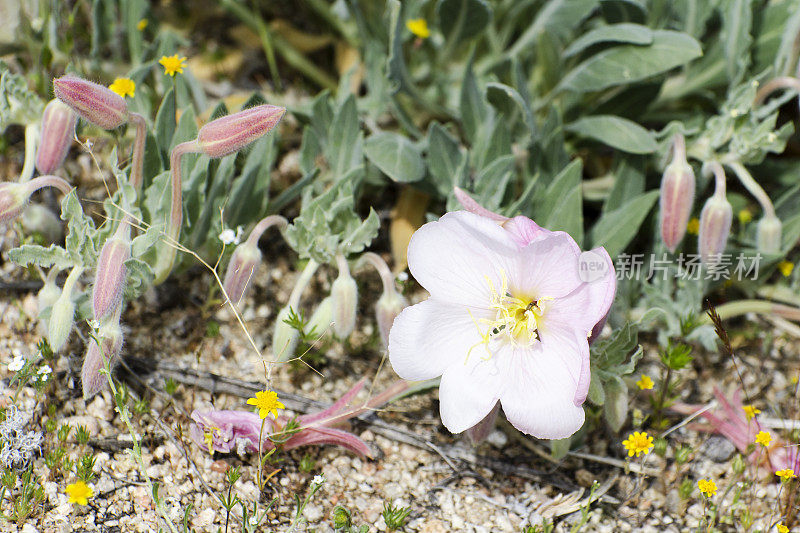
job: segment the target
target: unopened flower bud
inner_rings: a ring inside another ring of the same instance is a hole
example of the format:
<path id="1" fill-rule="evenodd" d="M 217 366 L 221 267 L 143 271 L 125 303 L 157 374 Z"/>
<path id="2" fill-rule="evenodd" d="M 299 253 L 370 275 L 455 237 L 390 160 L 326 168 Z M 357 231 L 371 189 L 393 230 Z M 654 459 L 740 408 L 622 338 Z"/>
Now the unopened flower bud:
<path id="1" fill-rule="evenodd" d="M 660 193 L 660 227 L 662 239 L 669 250 L 673 252 L 685 235 L 694 200 L 695 188 L 695 175 L 685 156 L 683 136 L 676 136 L 673 159 L 664 172 L 662 179 Z"/>
<path id="2" fill-rule="evenodd" d="M 702 261 L 707 264 L 715 264 L 719 262 L 720 255 L 724 252 L 731 227 L 732 217 L 732 207 L 725 196 L 715 195 L 707 200 L 702 210 L 700 219 L 699 240 L 698 248 Z"/>
<path id="3" fill-rule="evenodd" d="M 253 142 L 274 128 L 280 120 L 285 112 L 285 108 L 265 104 L 251 108 L 211 121 L 200 129 L 197 138 L 198 145 L 204 154 L 213 158 L 222 157 L 233 153 Z"/>
<path id="4" fill-rule="evenodd" d="M 402 310 L 409 305 L 407 299 L 394 289 L 390 292 L 384 291 L 375 306 L 376 318 L 380 334 L 385 347 L 388 347 L 388 343 L 389 333 L 395 318 L 399 315 Z"/>
<path id="5" fill-rule="evenodd" d="M 93 313 L 94 319 L 99 321 L 111 315 L 122 302 L 123 291 L 127 273 L 126 261 L 131 258 L 131 245 L 128 237 L 129 227 L 127 222 L 123 221 L 113 236 L 107 239 L 102 248 L 97 263 L 95 280 L 92 293 Z"/>
<path id="6" fill-rule="evenodd" d="M 272 344 L 273 354 L 277 361 L 285 361 L 292 358 L 299 342 L 299 333 L 297 329 L 286 323 L 291 313 L 292 308 L 288 305 L 280 310 L 276 318 Z"/>
<path id="7" fill-rule="evenodd" d="M 48 103 L 44 111 L 42 121 L 40 142 L 37 148 L 35 165 L 40 174 L 51 174 L 63 164 L 73 139 L 77 120 L 77 116 L 70 107 L 55 98 Z"/>
<path id="8" fill-rule="evenodd" d="M 48 323 L 48 342 L 54 352 L 59 352 L 64 348 L 71 332 L 74 321 L 75 305 L 73 299 L 73 293 L 74 287 L 83 271 L 83 267 L 74 267 L 66 280 L 60 295 L 52 305 L 50 317 Z"/>
<path id="9" fill-rule="evenodd" d="M 262 255 L 258 246 L 247 241 L 236 247 L 231 257 L 226 273 L 223 284 L 225 291 L 233 304 L 235 305 L 239 303 L 248 289 L 249 283 L 253 276 L 261 261 Z"/>
<path id="10" fill-rule="evenodd" d="M 341 339 L 345 339 L 352 333 L 355 328 L 357 310 L 358 292 L 356 283 L 350 274 L 349 268 L 346 260 L 341 254 L 337 257 L 337 261 L 339 268 L 339 275 L 333 283 L 331 287 L 331 295 L 333 307 L 333 330 L 336 336 Z"/>
<path id="11" fill-rule="evenodd" d="M 114 129 L 125 123 L 129 117 L 128 105 L 123 98 L 106 87 L 74 76 L 67 75 L 54 80 L 54 91 L 57 98 L 69 106 L 84 119 L 104 129 Z"/>
<path id="12" fill-rule="evenodd" d="M 319 304 L 312 314 L 307 324 L 307 333 L 312 334 L 317 337 L 320 337 L 327 333 L 330 328 L 333 321 L 333 301 L 331 296 L 327 296 Z"/>
<path id="13" fill-rule="evenodd" d="M 62 192 L 66 193 L 70 191 L 71 187 L 67 181 L 55 176 L 47 175 L 45 176 L 40 176 L 24 183 L 6 182 L 0 183 L 0 223 L 4 223 L 13 220 L 20 215 L 28 200 L 33 193 L 42 188 L 48 186 L 53 186 L 59 188 Z"/>
<path id="14" fill-rule="evenodd" d="M 112 370 L 116 363 L 123 344 L 123 338 L 122 331 L 119 325 L 119 315 L 116 314 L 98 329 L 98 337 L 100 344 L 93 337 L 89 341 L 87 350 L 84 360 L 81 373 L 82 386 L 84 399 L 89 399 L 103 389 L 108 379 L 101 371 L 106 367 L 104 361 L 108 361 L 108 368 Z"/>
<path id="15" fill-rule="evenodd" d="M 766 215 L 758 222 L 757 229 L 757 250 L 768 253 L 775 253 L 779 252 L 781 247 L 782 225 L 780 219 L 773 215 Z"/>

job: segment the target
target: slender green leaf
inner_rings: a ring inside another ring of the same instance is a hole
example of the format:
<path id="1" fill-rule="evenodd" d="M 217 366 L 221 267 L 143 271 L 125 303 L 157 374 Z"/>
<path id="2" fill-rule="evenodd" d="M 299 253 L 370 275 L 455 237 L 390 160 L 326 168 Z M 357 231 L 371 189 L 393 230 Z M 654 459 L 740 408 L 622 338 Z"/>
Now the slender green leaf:
<path id="1" fill-rule="evenodd" d="M 592 139 L 626 152 L 638 154 L 653 153 L 658 147 L 654 134 L 633 121 L 618 116 L 606 115 L 597 115 L 585 117 L 566 125 L 566 129 L 584 137 Z"/>

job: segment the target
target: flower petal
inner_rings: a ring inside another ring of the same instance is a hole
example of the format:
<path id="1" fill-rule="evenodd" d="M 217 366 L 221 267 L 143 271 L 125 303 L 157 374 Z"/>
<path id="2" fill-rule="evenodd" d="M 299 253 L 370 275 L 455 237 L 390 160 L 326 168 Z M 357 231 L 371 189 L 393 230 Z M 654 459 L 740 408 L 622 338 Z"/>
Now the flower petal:
<path id="1" fill-rule="evenodd" d="M 486 310 L 474 309 L 471 317 L 467 307 L 461 305 L 444 302 L 432 297 L 424 302 L 405 308 L 395 320 L 390 331 L 388 352 L 390 361 L 396 373 L 404 379 L 413 381 L 429 379 L 442 375 L 448 366 L 460 363 L 466 360 L 471 348 L 475 347 L 473 353 L 477 356 L 486 354 L 479 345 L 481 339 L 480 332 L 474 321 L 488 316 Z"/>
<path id="2" fill-rule="evenodd" d="M 521 246 L 526 246 L 535 240 L 545 235 L 553 233 L 539 226 L 530 218 L 523 216 L 516 216 L 503 224 L 504 229 L 511 233 L 517 243 Z"/>
<path id="3" fill-rule="evenodd" d="M 539 345 L 537 350 L 516 349 L 509 352 L 509 364 L 513 371 L 506 374 L 507 382 L 500 399 L 504 411 L 509 421 L 520 431 L 538 438 L 553 439 L 565 438 L 576 432 L 583 424 L 585 417 L 583 409 L 573 401 L 576 394 L 576 378 L 580 370 L 579 361 L 570 361 L 577 358 L 575 353 L 570 353 L 572 347 L 553 342 L 553 346 Z"/>
<path id="4" fill-rule="evenodd" d="M 484 419 L 495 406 L 508 378 L 506 370 L 508 367 L 503 360 L 504 349 L 489 358 L 483 358 L 474 353 L 466 361 L 450 365 L 443 374 L 439 389 L 440 413 L 443 424 L 452 433 L 460 433 L 473 427 Z"/>
<path id="5" fill-rule="evenodd" d="M 527 245 L 516 254 L 516 263 L 509 275 L 509 286 L 511 293 L 518 297 L 525 296 L 532 298 L 560 298 L 572 292 L 583 283 L 579 276 L 578 266 L 581 252 L 576 242 L 566 232 L 550 232 Z"/>
<path id="6" fill-rule="evenodd" d="M 502 270 L 508 273 L 511 268 L 516 268 L 513 256 L 518 253 L 518 248 L 510 234 L 493 221 L 466 211 L 457 211 L 446 214 L 438 221 L 425 224 L 413 235 L 408 248 L 408 262 L 411 273 L 420 284 L 434 296 L 443 301 L 485 308 L 489 305 L 491 294 L 487 278 L 499 289 Z"/>

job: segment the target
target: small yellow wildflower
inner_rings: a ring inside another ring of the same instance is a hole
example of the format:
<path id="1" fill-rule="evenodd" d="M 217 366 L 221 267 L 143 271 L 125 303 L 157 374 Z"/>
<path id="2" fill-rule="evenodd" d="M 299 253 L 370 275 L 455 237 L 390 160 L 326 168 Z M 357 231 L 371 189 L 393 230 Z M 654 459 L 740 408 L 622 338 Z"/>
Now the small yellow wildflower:
<path id="1" fill-rule="evenodd" d="M 739 211 L 738 216 L 739 222 L 743 225 L 745 225 L 751 221 L 752 221 L 752 213 L 747 209 L 743 209 Z"/>
<path id="2" fill-rule="evenodd" d="M 135 82 L 128 78 L 117 78 L 108 88 L 123 98 L 127 96 L 134 97 L 135 93 Z"/>
<path id="3" fill-rule="evenodd" d="M 789 277 L 794 269 L 795 264 L 789 261 L 783 260 L 777 266 L 778 270 L 782 273 L 784 277 Z"/>
<path id="4" fill-rule="evenodd" d="M 789 528 L 783 524 L 777 524 L 776 526 L 778 533 L 789 533 Z"/>
<path id="5" fill-rule="evenodd" d="M 769 446 L 771 440 L 771 436 L 769 432 L 759 431 L 755 439 L 755 442 L 765 447 Z"/>
<path id="6" fill-rule="evenodd" d="M 71 484 L 66 487 L 66 492 L 69 496 L 69 503 L 76 503 L 80 505 L 88 505 L 88 499 L 93 496 L 93 490 L 89 487 L 88 487 L 84 481 L 78 481 L 75 483 Z"/>
<path id="7" fill-rule="evenodd" d="M 708 480 L 702 479 L 698 481 L 698 487 L 701 493 L 708 497 L 714 496 L 717 490 L 717 486 L 713 480 Z"/>
<path id="8" fill-rule="evenodd" d="M 159 62 L 164 68 L 166 74 L 173 76 L 177 73 L 182 73 L 185 66 L 186 57 L 180 57 L 176 54 L 172 56 L 162 56 Z"/>
<path id="9" fill-rule="evenodd" d="M 430 31 L 427 24 L 426 20 L 422 18 L 417 19 L 411 19 L 406 22 L 406 26 L 409 31 L 416 36 L 422 39 L 427 39 L 430 35 Z"/>
<path id="10" fill-rule="evenodd" d="M 628 438 L 622 442 L 623 446 L 627 449 L 629 458 L 635 455 L 637 457 L 642 454 L 647 455 L 653 447 L 653 437 L 649 436 L 646 432 L 636 432 L 629 434 Z"/>
<path id="11" fill-rule="evenodd" d="M 636 383 L 640 390 L 649 390 L 653 389 L 654 383 L 649 376 L 643 374 L 640 379 Z"/>
<path id="12" fill-rule="evenodd" d="M 139 31 L 144 31 L 148 25 L 149 21 L 145 18 L 139 20 L 136 26 Z"/>
<path id="13" fill-rule="evenodd" d="M 698 218 L 694 217 L 690 219 L 687 225 L 687 232 L 692 235 L 698 235 L 699 233 L 700 222 Z"/>
<path id="14" fill-rule="evenodd" d="M 259 415 L 261 419 L 265 419 L 271 412 L 277 418 L 277 409 L 285 409 L 285 405 L 278 400 L 278 396 L 276 392 L 268 390 L 263 391 L 258 391 L 255 397 L 247 399 L 247 404 L 255 406 L 259 411 Z"/>
<path id="15" fill-rule="evenodd" d="M 742 408 L 748 421 L 752 420 L 757 414 L 762 413 L 759 409 L 752 405 L 744 405 Z"/>
<path id="16" fill-rule="evenodd" d="M 778 470 L 774 473 L 782 479 L 782 481 L 787 481 L 793 478 L 797 478 L 797 476 L 794 471 L 795 470 L 788 468 Z"/>

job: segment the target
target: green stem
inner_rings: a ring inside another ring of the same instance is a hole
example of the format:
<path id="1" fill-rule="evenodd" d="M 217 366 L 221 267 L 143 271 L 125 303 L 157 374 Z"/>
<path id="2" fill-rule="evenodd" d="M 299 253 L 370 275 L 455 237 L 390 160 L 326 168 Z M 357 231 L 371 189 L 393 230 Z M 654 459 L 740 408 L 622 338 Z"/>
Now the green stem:
<path id="1" fill-rule="evenodd" d="M 785 305 L 769 301 L 750 299 L 723 304 L 715 309 L 723 320 L 751 312 L 762 314 L 772 314 L 786 318 L 791 320 L 800 321 L 800 308 Z M 702 324 L 712 324 L 711 318 L 706 315 L 701 319 Z"/>
<path id="2" fill-rule="evenodd" d="M 34 123 L 26 126 L 25 129 L 25 155 L 23 167 L 19 178 L 19 182 L 25 182 L 31 179 L 35 170 L 35 163 L 38 140 L 39 129 L 38 124 Z"/>
<path id="3" fill-rule="evenodd" d="M 766 217 L 776 217 L 774 206 L 765 191 L 756 181 L 745 167 L 739 161 L 733 161 L 726 163 L 735 173 L 744 186 L 759 203 L 764 211 Z"/>

